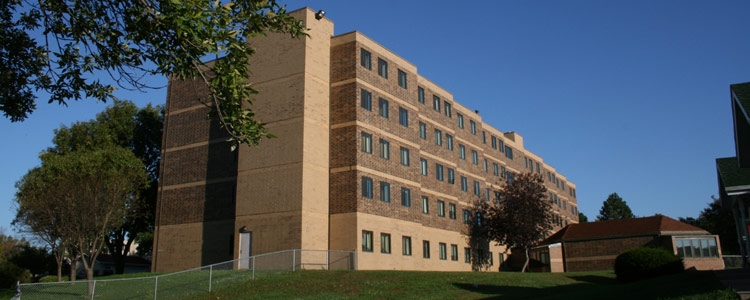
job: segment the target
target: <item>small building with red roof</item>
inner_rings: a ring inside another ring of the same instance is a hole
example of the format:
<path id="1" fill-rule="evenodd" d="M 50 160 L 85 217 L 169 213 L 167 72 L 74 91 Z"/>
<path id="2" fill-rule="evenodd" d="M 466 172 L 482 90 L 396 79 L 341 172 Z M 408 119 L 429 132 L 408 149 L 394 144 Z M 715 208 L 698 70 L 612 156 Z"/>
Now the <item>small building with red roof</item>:
<path id="1" fill-rule="evenodd" d="M 712 270 L 725 269 L 720 248 L 720 243 L 718 235 L 713 235 L 705 230 L 664 216 L 648 217 L 574 224 L 570 224 L 543 241 L 540 246 L 532 250 L 533 257 L 547 266 L 546 271 L 557 272 L 567 272 L 605 270 L 614 269 L 614 263 L 617 256 L 630 249 L 643 246 L 664 248 L 683 258 L 684 263 L 686 268 L 694 268 L 700 270 Z"/>

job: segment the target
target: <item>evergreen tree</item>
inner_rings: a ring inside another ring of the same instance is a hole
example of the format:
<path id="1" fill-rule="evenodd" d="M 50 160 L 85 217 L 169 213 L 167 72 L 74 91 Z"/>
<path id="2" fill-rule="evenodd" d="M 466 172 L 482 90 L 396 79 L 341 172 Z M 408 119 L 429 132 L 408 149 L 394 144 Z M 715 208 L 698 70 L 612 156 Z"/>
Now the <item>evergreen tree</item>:
<path id="1" fill-rule="evenodd" d="M 635 218 L 635 216 L 625 201 L 616 193 L 611 193 L 608 197 L 603 203 L 602 208 L 601 208 L 597 217 L 597 221 L 615 220 L 622 219 Z"/>

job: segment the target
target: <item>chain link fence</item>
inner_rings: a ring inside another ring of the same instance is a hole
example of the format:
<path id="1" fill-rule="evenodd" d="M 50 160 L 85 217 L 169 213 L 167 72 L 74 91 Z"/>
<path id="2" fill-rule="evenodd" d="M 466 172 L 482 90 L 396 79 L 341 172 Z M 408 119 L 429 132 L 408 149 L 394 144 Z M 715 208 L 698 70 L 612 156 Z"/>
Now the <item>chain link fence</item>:
<path id="1" fill-rule="evenodd" d="M 66 282 L 18 284 L 18 295 L 12 299 L 53 299 L 57 300 L 74 299 L 78 300 L 83 299 L 180 299 L 232 286 L 253 279 L 291 272 L 302 269 L 335 270 L 356 270 L 356 252 L 350 251 L 318 250 L 284 250 L 225 262 L 179 272 L 147 277 Z"/>

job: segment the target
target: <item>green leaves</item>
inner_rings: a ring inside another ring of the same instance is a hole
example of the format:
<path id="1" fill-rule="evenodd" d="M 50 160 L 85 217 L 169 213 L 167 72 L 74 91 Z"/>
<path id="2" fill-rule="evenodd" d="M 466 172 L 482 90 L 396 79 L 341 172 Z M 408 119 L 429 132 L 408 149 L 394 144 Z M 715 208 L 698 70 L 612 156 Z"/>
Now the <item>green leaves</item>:
<path id="1" fill-rule="evenodd" d="M 240 143 L 256 145 L 264 138 L 271 138 L 261 121 L 256 120 L 251 108 L 253 89 L 244 82 L 249 74 L 246 58 L 254 52 L 247 42 L 247 37 L 264 35 L 268 31 L 288 33 L 293 37 L 305 36 L 303 23 L 286 14 L 285 8 L 274 1 L 243 0 L 224 3 L 193 0 L 95 1 L 73 0 L 55 1 L 43 0 L 38 7 L 23 7 L 25 2 L 11 1 L 0 7 L 0 67 L 4 70 L 2 79 L 10 84 L 8 89 L 0 93 L 0 110 L 12 121 L 22 121 L 35 109 L 36 89 L 50 94 L 48 101 L 64 104 L 71 99 L 93 98 L 99 101 L 114 99 L 116 87 L 128 89 L 151 89 L 142 79 L 146 75 L 161 75 L 180 80 L 200 80 L 208 87 L 212 114 L 230 134 L 235 145 Z M 26 31 L 42 29 L 47 40 L 33 40 Z M 115 85 L 104 84 L 97 79 L 102 71 L 109 73 Z"/>

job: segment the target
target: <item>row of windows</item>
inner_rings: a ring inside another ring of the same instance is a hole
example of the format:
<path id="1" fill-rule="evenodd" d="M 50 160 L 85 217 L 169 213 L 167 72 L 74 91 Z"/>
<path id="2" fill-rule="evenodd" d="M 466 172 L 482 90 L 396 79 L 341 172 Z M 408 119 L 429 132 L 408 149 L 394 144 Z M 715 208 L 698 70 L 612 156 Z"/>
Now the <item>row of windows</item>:
<path id="1" fill-rule="evenodd" d="M 676 247 L 679 257 L 696 258 L 707 258 L 718 257 L 719 254 L 717 244 L 715 238 L 712 237 L 708 238 L 675 238 Z"/>
<path id="2" fill-rule="evenodd" d="M 368 111 L 372 111 L 372 93 L 364 89 L 361 89 L 360 102 L 360 106 Z M 382 98 L 378 98 L 378 114 L 382 117 L 389 118 L 389 100 Z M 405 127 L 408 127 L 408 123 L 409 115 L 408 110 L 402 107 L 399 107 L 399 124 Z"/>
<path id="3" fill-rule="evenodd" d="M 439 181 L 446 181 L 446 169 L 447 171 L 447 180 L 448 184 L 455 184 L 455 169 L 446 167 L 439 163 L 435 163 L 435 178 Z M 361 151 L 370 154 L 373 152 L 373 138 L 371 134 L 362 131 L 361 136 Z M 500 167 L 497 163 L 493 163 L 493 175 L 500 176 L 512 183 L 514 175 L 506 170 L 504 166 Z M 384 139 L 379 139 L 379 156 L 384 159 L 390 160 L 390 142 Z M 401 146 L 400 151 L 400 163 L 405 166 L 410 166 L 409 155 L 409 149 Z M 428 161 L 422 157 L 420 160 L 420 174 L 428 177 L 429 173 Z M 461 190 L 468 193 L 468 183 L 466 177 L 461 176 Z M 474 195 L 480 196 L 481 193 L 479 181 L 474 180 Z M 363 196 L 371 198 L 372 185 L 366 186 L 363 183 L 363 188 L 368 187 L 371 193 L 366 193 L 363 189 Z M 478 162 L 478 156 L 476 151 L 472 150 L 472 160 Z M 490 196 L 489 187 L 485 192 L 485 197 L 489 202 Z M 484 159 L 484 166 L 485 172 L 488 172 L 488 161 Z M 461 144 L 461 153 L 465 153 L 465 148 Z"/>
<path id="4" fill-rule="evenodd" d="M 374 234 L 372 231 L 364 230 L 362 232 L 362 252 L 373 252 L 374 249 L 373 244 Z M 387 254 L 392 254 L 391 233 L 380 233 L 380 253 Z M 408 236 L 402 236 L 402 255 L 407 256 L 412 256 L 412 237 Z M 438 246 L 438 256 L 440 260 L 448 260 L 448 244 L 439 241 Z M 422 240 L 422 257 L 426 259 L 431 259 L 431 248 L 430 241 L 426 240 Z M 455 261 L 459 261 L 459 252 L 457 244 L 450 244 L 450 260 Z M 471 263 L 471 249 L 465 246 L 464 251 L 464 263 Z M 492 252 L 489 252 L 490 264 L 491 266 L 493 264 L 492 257 Z M 476 255 L 484 255 L 480 249 Z"/>
<path id="5" fill-rule="evenodd" d="M 374 183 L 372 178 L 363 175 L 362 180 L 362 197 L 367 198 L 373 198 Z M 391 198 L 391 194 L 390 183 L 380 181 L 379 185 L 380 193 L 380 200 L 384 202 L 390 202 Z M 400 193 L 401 201 L 401 205 L 407 207 L 411 207 L 411 189 L 402 186 Z M 430 211 L 429 204 L 429 197 L 425 196 L 421 196 L 421 212 L 428 215 Z M 448 203 L 448 219 L 457 220 L 457 206 L 453 203 Z M 441 200 L 437 200 L 437 216 L 442 217 L 446 217 L 445 201 Z M 468 210 L 464 209 L 463 212 L 463 223 L 468 224 L 470 215 Z M 474 180 L 475 188 L 478 190 L 479 183 Z M 486 192 L 489 200 L 490 189 L 486 188 Z M 462 176 L 462 182 L 466 182 L 466 178 Z"/>
<path id="6" fill-rule="evenodd" d="M 372 56 L 370 52 L 361 48 L 360 61 L 361 66 L 371 71 L 372 65 Z M 378 58 L 378 73 L 382 78 L 388 79 L 388 65 L 387 61 L 383 60 L 382 58 Z M 407 87 L 407 74 L 403 71 L 399 69 L 398 72 L 398 85 L 406 90 Z"/>

